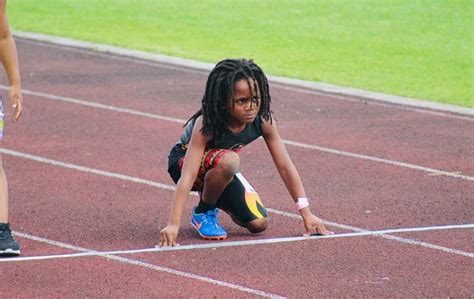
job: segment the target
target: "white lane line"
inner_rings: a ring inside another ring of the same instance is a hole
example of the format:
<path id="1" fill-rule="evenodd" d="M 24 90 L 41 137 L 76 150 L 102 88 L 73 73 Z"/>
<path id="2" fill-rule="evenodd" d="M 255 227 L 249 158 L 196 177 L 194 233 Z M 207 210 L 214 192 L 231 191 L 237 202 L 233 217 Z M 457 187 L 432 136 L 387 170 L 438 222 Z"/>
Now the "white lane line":
<path id="1" fill-rule="evenodd" d="M 306 94 L 315 95 L 328 98 L 334 98 L 340 100 L 351 102 L 360 103 L 369 103 L 384 107 L 391 108 L 396 108 L 396 109 L 422 113 L 451 118 L 468 121 L 474 121 L 474 117 L 464 116 L 456 114 L 449 114 L 438 111 L 442 111 L 445 109 L 433 110 L 426 110 L 426 108 L 431 109 L 428 106 L 420 105 L 418 109 L 417 107 L 405 101 L 396 103 L 398 102 L 386 101 L 385 103 L 382 101 L 378 102 L 377 100 L 368 98 L 366 101 L 362 94 L 353 98 L 344 95 L 343 93 L 338 95 L 337 93 L 332 94 L 327 92 L 314 90 L 310 89 L 305 89 L 283 85 L 278 85 L 279 88 L 287 90 Z M 462 109 L 470 112 L 465 114 L 474 115 L 474 109 L 470 108 L 462 108 Z M 426 103 L 432 103 L 431 101 Z M 421 108 L 425 106 L 425 109 Z M 445 111 L 450 111 L 450 109 Z"/>
<path id="2" fill-rule="evenodd" d="M 120 179 L 150 186 L 162 189 L 175 191 L 175 187 L 173 186 L 135 177 L 130 176 L 122 174 L 105 171 L 101 170 L 78 165 L 59 161 L 41 157 L 29 154 L 11 150 L 3 148 L 0 148 L 0 152 L 4 154 L 26 159 L 61 167 L 65 168 L 99 175 L 107 177 Z"/>
<path id="3" fill-rule="evenodd" d="M 0 148 L 0 152 L 4 154 L 35 161 L 56 166 L 64 167 L 65 168 L 104 176 L 138 183 L 162 189 L 173 191 L 175 190 L 175 186 L 155 182 L 135 177 L 115 173 L 91 168 L 69 163 L 62 162 L 21 152 Z M 394 240 L 404 243 L 417 245 L 432 249 L 439 250 L 446 252 L 457 254 L 455 249 L 447 249 L 444 247 L 428 243 L 416 241 L 410 239 L 388 236 L 382 234 L 377 236 Z M 369 230 L 350 226 L 333 222 L 326 221 L 327 224 L 331 226 L 358 232 L 369 232 Z M 301 219 L 299 215 L 270 208 L 267 208 L 268 211 L 277 214 L 291 218 Z M 192 195 L 196 196 L 195 191 Z"/>
<path id="4" fill-rule="evenodd" d="M 23 94 L 35 96 L 48 99 L 55 100 L 78 105 L 100 109 L 137 116 L 154 119 L 167 121 L 180 123 L 184 124 L 186 121 L 181 119 L 143 112 L 126 108 L 108 105 L 97 102 L 80 100 L 75 98 L 59 96 L 51 94 L 44 93 L 31 91 L 27 90 L 22 90 Z M 0 89 L 8 90 L 9 87 L 0 84 Z"/>
<path id="5" fill-rule="evenodd" d="M 193 60 L 141 51 L 122 48 L 108 45 L 82 41 L 67 38 L 29 32 L 21 32 L 15 31 L 14 35 L 25 39 L 29 42 L 72 51 L 81 51 L 92 56 L 105 56 L 110 58 L 119 59 L 141 63 L 144 61 L 159 63 L 161 67 L 165 63 L 169 68 L 173 67 L 176 69 L 181 66 L 182 70 L 188 72 L 205 72 L 206 75 L 214 66 L 214 64 Z M 365 99 L 370 100 L 372 104 L 387 105 L 384 103 L 391 103 L 398 106 L 391 106 L 397 108 L 402 107 L 407 110 L 411 110 L 411 107 L 415 107 L 413 111 L 425 113 L 430 113 L 430 110 L 437 110 L 470 115 L 474 115 L 474 109 L 416 99 L 347 87 L 333 85 L 328 83 L 308 81 L 297 79 L 268 75 L 269 81 L 277 84 L 284 88 L 288 87 L 299 92 L 304 90 L 330 97 L 335 94 L 346 95 L 337 99 L 355 101 L 354 97 L 360 98 L 358 102 L 363 102 Z M 438 115 L 459 118 L 455 115 L 440 113 L 435 113 Z M 465 118 L 468 120 L 474 120 L 471 118 Z"/>
<path id="6" fill-rule="evenodd" d="M 457 171 L 447 171 L 426 167 L 398 161 L 386 159 L 360 154 L 314 145 L 283 139 L 285 144 L 297 147 L 321 151 L 322 152 L 360 159 L 392 165 L 411 169 L 426 172 L 430 174 L 443 175 L 450 177 L 458 178 L 466 180 L 474 181 L 474 176 L 464 175 Z M 60 101 L 89 107 L 138 116 L 148 118 L 173 122 L 181 124 L 186 123 L 186 120 L 178 118 L 163 116 L 139 111 L 131 109 L 114 106 L 91 101 L 87 101 L 68 97 L 59 96 L 51 94 L 31 91 L 27 90 L 23 90 L 23 94 L 35 96 L 41 98 Z M 8 86 L 0 85 L 0 89 L 8 90 Z"/>
<path id="7" fill-rule="evenodd" d="M 274 294 L 238 285 L 214 279 L 207 277 L 194 274 L 152 264 L 136 260 L 118 256 L 106 254 L 93 250 L 69 244 L 40 237 L 28 234 L 17 232 L 15 232 L 16 235 L 28 239 L 71 250 L 78 251 L 87 255 L 91 255 L 105 258 L 111 260 L 146 268 L 179 276 L 197 280 L 216 285 L 233 289 L 255 295 L 271 298 L 286 298 L 279 295 Z M 10 258 L 0 259 L 0 262 L 4 262 Z"/>
<path id="8" fill-rule="evenodd" d="M 472 257 L 474 253 L 466 252 L 455 249 L 442 246 L 430 243 L 390 235 L 386 234 L 376 234 L 377 237 L 379 237 L 399 242 L 423 247 L 435 250 L 443 251 L 443 252 L 455 254 Z M 372 231 L 356 227 L 340 224 L 328 221 L 324 221 L 327 225 L 345 229 L 353 231 L 363 233 L 370 232 Z M 267 208 L 268 211 L 279 215 L 285 216 L 290 218 L 301 219 L 300 215 L 295 214 L 283 211 Z M 471 224 L 466 224 L 465 228 L 471 228 Z M 420 227 L 420 231 L 422 231 L 424 227 Z"/>
<path id="9" fill-rule="evenodd" d="M 286 144 L 304 148 L 317 150 L 323 152 L 335 154 L 353 158 L 355 158 L 377 162 L 383 163 L 391 165 L 396 166 L 417 170 L 429 173 L 431 175 L 437 175 L 435 176 L 444 175 L 450 177 L 458 178 L 466 180 L 474 181 L 474 176 L 464 175 L 457 171 L 447 171 L 426 167 L 398 161 L 385 159 L 376 157 L 344 151 L 323 147 L 296 142 L 288 140 L 282 140 Z"/>
<path id="10" fill-rule="evenodd" d="M 351 233 L 345 233 L 323 236 L 313 236 L 307 237 L 303 236 L 261 239 L 252 240 L 236 241 L 213 242 L 202 244 L 196 244 L 184 245 L 173 247 L 159 247 L 139 249 L 106 251 L 90 251 L 77 253 L 37 256 L 17 257 L 4 259 L 0 259 L 0 262 L 14 262 L 23 261 L 42 260 L 57 259 L 90 256 L 122 255 L 131 254 L 174 251 L 217 248 L 256 245 L 270 244 L 323 239 L 346 238 L 386 235 L 398 233 L 421 232 L 442 230 L 461 229 L 474 228 L 474 224 L 462 224 L 458 225 L 451 225 L 423 227 L 401 228 L 372 231 L 355 232 Z M 474 253 L 458 250 L 436 245 L 434 245 L 446 252 L 461 255 L 472 258 L 474 258 Z M 15 236 L 32 239 L 32 235 L 14 231 Z M 39 239 L 33 239 L 37 241 Z"/>

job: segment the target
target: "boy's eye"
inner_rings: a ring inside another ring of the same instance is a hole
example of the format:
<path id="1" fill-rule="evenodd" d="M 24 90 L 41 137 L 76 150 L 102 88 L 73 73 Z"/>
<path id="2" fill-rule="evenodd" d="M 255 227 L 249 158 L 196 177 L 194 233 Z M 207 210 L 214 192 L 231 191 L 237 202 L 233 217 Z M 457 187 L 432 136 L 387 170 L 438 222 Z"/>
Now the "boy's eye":
<path id="1" fill-rule="evenodd" d="M 260 102 L 260 98 L 257 96 L 251 96 L 253 97 L 246 98 L 242 98 L 234 99 L 234 103 L 240 105 L 249 104 L 247 103 L 252 102 L 252 104 L 258 104 Z"/>

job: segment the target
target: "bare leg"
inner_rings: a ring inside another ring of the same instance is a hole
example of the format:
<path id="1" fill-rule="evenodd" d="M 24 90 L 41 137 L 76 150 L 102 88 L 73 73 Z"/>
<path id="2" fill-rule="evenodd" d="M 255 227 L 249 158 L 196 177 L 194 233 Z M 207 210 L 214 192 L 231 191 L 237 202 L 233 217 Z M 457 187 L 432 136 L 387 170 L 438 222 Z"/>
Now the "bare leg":
<path id="1" fill-rule="evenodd" d="M 8 223 L 8 187 L 5 173 L 3 167 L 2 159 L 2 155 L 0 153 L 0 223 Z"/>
<path id="2" fill-rule="evenodd" d="M 20 249 L 19 245 L 16 241 L 12 235 L 11 230 L 8 223 L 8 187 L 6 178 L 5 173 L 3 167 L 1 153 L 0 156 L 0 256 L 13 256 L 20 255 Z"/>
<path id="3" fill-rule="evenodd" d="M 217 166 L 206 173 L 204 181 L 204 187 L 202 197 L 203 202 L 208 205 L 215 206 L 218 199 L 226 187 L 232 180 L 235 174 L 238 172 L 240 164 L 240 159 L 237 153 L 231 152 L 227 152 L 219 162 Z"/>

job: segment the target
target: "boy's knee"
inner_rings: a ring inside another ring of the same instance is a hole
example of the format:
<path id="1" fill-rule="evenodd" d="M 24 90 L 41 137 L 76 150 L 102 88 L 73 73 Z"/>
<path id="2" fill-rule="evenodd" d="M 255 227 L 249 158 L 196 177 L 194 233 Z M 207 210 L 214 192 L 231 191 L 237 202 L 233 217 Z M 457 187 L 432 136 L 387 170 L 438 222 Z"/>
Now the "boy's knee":
<path id="1" fill-rule="evenodd" d="M 226 153 L 225 153 L 221 160 L 219 161 L 218 168 L 221 172 L 223 176 L 228 177 L 229 179 L 233 177 L 239 170 L 240 164 L 240 159 L 237 153 L 233 152 L 234 151 L 230 151 Z"/>
<path id="2" fill-rule="evenodd" d="M 268 219 L 266 218 L 261 218 L 249 222 L 246 224 L 246 228 L 252 233 L 259 233 L 265 231 L 268 226 Z"/>

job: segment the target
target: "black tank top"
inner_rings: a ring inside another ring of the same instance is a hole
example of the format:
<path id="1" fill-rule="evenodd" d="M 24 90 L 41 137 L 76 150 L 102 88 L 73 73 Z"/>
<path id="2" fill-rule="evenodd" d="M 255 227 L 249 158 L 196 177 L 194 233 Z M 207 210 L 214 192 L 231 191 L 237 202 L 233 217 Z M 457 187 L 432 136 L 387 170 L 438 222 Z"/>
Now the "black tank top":
<path id="1" fill-rule="evenodd" d="M 218 139 L 211 139 L 206 146 L 206 150 L 214 148 L 223 149 L 230 149 L 238 151 L 246 145 L 258 138 L 262 135 L 261 121 L 258 116 L 251 124 L 247 124 L 243 131 L 238 133 L 234 133 L 227 128 L 222 137 Z M 195 123 L 196 119 L 193 119 L 186 127 L 180 138 L 179 142 L 173 146 L 169 156 L 169 161 L 170 165 L 179 160 L 183 156 L 185 155 Z"/>

